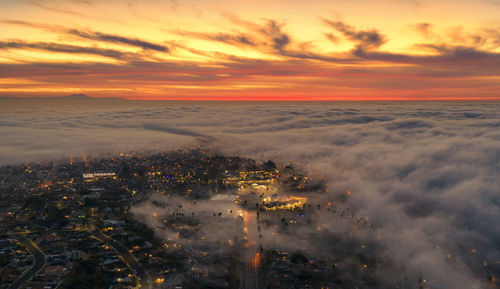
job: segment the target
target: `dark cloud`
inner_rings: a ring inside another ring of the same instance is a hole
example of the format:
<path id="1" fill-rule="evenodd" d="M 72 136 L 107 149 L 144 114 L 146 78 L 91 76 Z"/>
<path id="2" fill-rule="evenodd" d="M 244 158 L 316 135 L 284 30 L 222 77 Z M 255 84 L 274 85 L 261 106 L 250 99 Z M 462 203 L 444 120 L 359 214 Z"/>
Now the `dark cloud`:
<path id="1" fill-rule="evenodd" d="M 112 49 L 107 49 L 95 47 L 88 47 L 63 44 L 47 42 L 35 42 L 13 41 L 0 41 L 0 49 L 4 50 L 9 49 L 34 49 L 55 52 L 78 54 L 86 54 L 97 55 L 120 60 L 128 60 L 136 57 L 134 54 Z"/>
<path id="2" fill-rule="evenodd" d="M 284 32 L 283 29 L 284 24 L 277 21 L 273 19 L 268 19 L 264 20 L 264 24 L 251 22 L 242 20 L 237 17 L 233 15 L 226 15 L 233 23 L 239 25 L 255 34 L 255 37 L 264 37 L 264 41 L 260 43 L 261 48 L 269 48 L 273 51 L 278 53 L 284 55 L 286 54 L 287 48 L 292 42 L 291 38 L 288 33 Z"/>
<path id="3" fill-rule="evenodd" d="M 202 136 L 202 134 L 192 131 L 173 127 L 169 127 L 164 125 L 160 125 L 152 123 L 146 123 L 145 125 L 144 123 L 144 128 L 150 130 L 159 131 L 176 134 L 180 135 L 197 137 Z"/>
<path id="4" fill-rule="evenodd" d="M 265 20 L 263 24 L 246 21 L 240 19 L 233 15 L 229 15 L 228 18 L 234 23 L 245 28 L 253 33 L 252 39 L 258 39 L 263 37 L 263 41 L 253 40 L 253 48 L 268 53 L 270 52 L 293 59 L 301 61 L 304 60 L 316 60 L 328 62 L 346 63 L 357 61 L 343 55 L 326 55 L 310 50 L 310 43 L 305 42 L 294 42 L 289 34 L 283 30 L 284 24 L 272 19 Z"/>
<path id="5" fill-rule="evenodd" d="M 127 37 L 111 34 L 104 33 L 87 30 L 69 29 L 59 25 L 49 25 L 24 21 L 14 20 L 2 20 L 1 22 L 14 25 L 19 25 L 31 27 L 53 32 L 67 34 L 87 39 L 104 42 L 123 44 L 131 46 L 139 47 L 143 49 L 147 49 L 152 50 L 163 52 L 167 52 L 170 50 L 166 46 L 153 43 L 135 38 Z"/>
<path id="6" fill-rule="evenodd" d="M 189 136 L 198 138 L 200 141 L 205 142 L 211 141 L 215 140 L 211 137 L 210 137 L 198 132 L 180 128 L 174 127 L 169 127 L 169 126 L 152 123 L 146 123 L 142 126 L 147 130 L 150 130 L 164 132 L 171 134 L 179 135 L 184 136 Z"/>
<path id="7" fill-rule="evenodd" d="M 385 37 L 378 32 L 378 31 L 374 29 L 363 31 L 358 31 L 353 27 L 343 22 L 339 21 L 334 21 L 323 19 L 324 22 L 344 35 L 348 39 L 352 41 L 357 42 L 360 48 L 365 49 L 370 49 L 377 48 L 383 45 L 386 41 Z"/>
<path id="8" fill-rule="evenodd" d="M 409 129 L 422 129 L 432 128 L 434 125 L 432 123 L 425 121 L 420 120 L 416 119 L 418 120 L 412 120 L 396 121 L 389 124 L 385 126 L 386 128 L 390 130 Z"/>
<path id="9" fill-rule="evenodd" d="M 255 45 L 249 38 L 249 37 L 242 35 L 233 35 L 220 33 L 215 35 L 212 38 L 218 41 L 225 42 L 234 42 L 249 45 Z"/>
<path id="10" fill-rule="evenodd" d="M 440 44 L 420 44 L 419 47 L 426 48 L 436 51 L 440 53 L 442 58 L 445 57 L 450 58 L 450 60 L 463 61 L 479 61 L 487 59 L 491 60 L 496 58 L 497 60 L 500 56 L 500 54 L 483 51 L 470 47 L 456 46 L 452 46 Z"/>
<path id="11" fill-rule="evenodd" d="M 464 67 L 469 67 L 480 73 L 497 74 L 500 70 L 500 53 L 484 51 L 471 47 L 453 46 L 434 44 L 419 44 L 418 46 L 425 49 L 430 49 L 438 53 L 438 55 L 421 56 L 401 54 L 386 52 L 381 52 L 367 51 L 359 47 L 353 50 L 352 54 L 357 57 L 369 60 L 374 60 L 395 63 L 402 63 L 420 65 L 430 67 L 438 65 L 444 65 L 450 69 L 464 69 Z"/>
<path id="12" fill-rule="evenodd" d="M 278 51 L 282 53 L 285 49 L 287 45 L 291 42 L 291 40 L 288 34 L 287 34 L 282 31 L 282 27 L 283 25 L 278 23 L 274 20 L 268 20 L 265 26 L 259 30 L 261 33 L 268 36 L 272 42 L 272 47 Z"/>
<path id="13" fill-rule="evenodd" d="M 203 33 L 186 31 L 176 30 L 168 30 L 171 32 L 184 36 L 197 38 L 201 39 L 214 41 L 226 43 L 238 46 L 254 46 L 258 44 L 253 40 L 251 36 L 243 34 L 218 33 Z"/>
<path id="14" fill-rule="evenodd" d="M 67 30 L 68 35 L 69 34 L 84 38 L 98 41 L 115 43 L 124 44 L 137 47 L 164 52 L 168 52 L 170 50 L 165 46 L 156 44 L 142 40 L 116 35 L 109 34 L 98 32 L 88 32 L 75 29 L 71 29 Z"/>

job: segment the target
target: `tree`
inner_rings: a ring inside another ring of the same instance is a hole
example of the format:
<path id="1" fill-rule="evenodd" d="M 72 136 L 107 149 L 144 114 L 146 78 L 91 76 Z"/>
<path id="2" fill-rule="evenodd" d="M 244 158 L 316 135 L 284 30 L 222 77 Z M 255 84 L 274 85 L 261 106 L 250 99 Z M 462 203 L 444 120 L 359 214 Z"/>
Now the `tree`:
<path id="1" fill-rule="evenodd" d="M 104 273 L 99 266 L 97 259 L 83 260 L 80 259 L 76 261 L 71 272 L 61 285 L 61 288 L 66 289 L 89 289 L 94 288 L 99 289 L 104 288 L 108 288 L 110 284 L 106 280 Z"/>
<path id="2" fill-rule="evenodd" d="M 266 167 L 267 168 L 270 170 L 275 170 L 276 168 L 276 167 L 275 163 L 270 160 L 268 161 L 264 164 Z"/>

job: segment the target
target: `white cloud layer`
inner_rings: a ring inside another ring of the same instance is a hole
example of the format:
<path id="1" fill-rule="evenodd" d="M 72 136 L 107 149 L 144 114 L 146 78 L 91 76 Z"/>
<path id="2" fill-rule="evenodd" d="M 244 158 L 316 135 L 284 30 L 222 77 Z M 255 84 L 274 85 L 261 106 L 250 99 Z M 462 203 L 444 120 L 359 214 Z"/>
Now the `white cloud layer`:
<path id="1" fill-rule="evenodd" d="M 0 107 L 0 164 L 5 165 L 29 160 L 78 155 L 82 152 L 93 154 L 132 150 L 162 150 L 192 145 L 201 146 L 228 154 L 240 154 L 264 160 L 271 159 L 284 163 L 289 162 L 299 163 L 306 172 L 319 172 L 328 178 L 330 198 L 351 189 L 349 202 L 361 216 L 368 216 L 376 224 L 375 229 L 356 237 L 369 238 L 383 249 L 382 253 L 406 275 L 426 278 L 433 288 L 486 288 L 486 275 L 500 275 L 500 156 L 500 103 L 492 103 L 238 103 L 215 104 L 108 101 L 79 102 L 38 100 L 34 101 L 2 100 Z M 334 224 L 339 220 L 328 215 L 320 215 L 317 222 Z M 338 233 L 346 232 L 348 226 L 338 225 Z"/>

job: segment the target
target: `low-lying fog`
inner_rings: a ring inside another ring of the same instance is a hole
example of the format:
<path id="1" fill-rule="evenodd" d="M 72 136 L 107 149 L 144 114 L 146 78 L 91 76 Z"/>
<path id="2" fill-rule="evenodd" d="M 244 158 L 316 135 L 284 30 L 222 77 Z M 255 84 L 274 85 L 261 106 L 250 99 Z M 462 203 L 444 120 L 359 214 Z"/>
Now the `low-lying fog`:
<path id="1" fill-rule="evenodd" d="M 351 190 L 349 202 L 357 208 L 357 213 L 378 224 L 372 233 L 363 236 L 383 248 L 385 257 L 401 268 L 405 275 L 425 278 L 431 282 L 431 288 L 485 288 L 483 276 L 500 264 L 500 103 L 457 102 L 431 103 L 179 103 L 97 100 L 73 101 L 27 100 L 0 100 L 0 166 L 32 160 L 66 157 L 83 153 L 96 155 L 132 150 L 166 150 L 188 146 L 199 146 L 226 154 L 237 154 L 263 160 L 271 159 L 279 163 L 295 162 L 305 173 L 321 173 L 327 178 L 329 195 Z M 337 219 L 321 216 L 318 222 L 327 223 Z M 330 230 L 346 230 L 346 226 L 336 226 L 333 222 Z M 328 246 L 327 241 L 313 246 Z"/>

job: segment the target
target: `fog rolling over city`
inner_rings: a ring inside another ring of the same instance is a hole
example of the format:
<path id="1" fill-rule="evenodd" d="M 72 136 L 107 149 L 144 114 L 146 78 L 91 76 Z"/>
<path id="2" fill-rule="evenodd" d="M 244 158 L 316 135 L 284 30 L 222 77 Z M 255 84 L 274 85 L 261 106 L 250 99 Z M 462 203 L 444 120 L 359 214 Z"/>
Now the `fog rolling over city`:
<path id="1" fill-rule="evenodd" d="M 371 103 L 225 103 L 221 104 L 93 100 L 72 101 L 54 100 L 2 100 L 0 107 L 0 165 L 15 164 L 31 160 L 59 159 L 131 151 L 161 151 L 193 146 L 228 155 L 241 155 L 264 161 L 271 160 L 281 165 L 291 164 L 307 175 L 324 176 L 328 191 L 310 196 L 310 203 L 314 205 L 329 199 L 346 198 L 345 205 L 374 226 L 354 231 L 348 221 L 321 211 L 308 228 L 286 237 L 287 242 L 275 243 L 267 235 L 262 238 L 265 246 L 288 247 L 298 244 L 305 252 L 316 251 L 325 254 L 336 254 L 325 236 L 349 239 L 376 246 L 378 255 L 388 267 L 379 266 L 376 273 L 378 278 L 399 281 L 425 279 L 431 288 L 485 288 L 484 275 L 500 263 L 500 176 L 500 104 L 495 102 Z M 156 225 L 149 213 L 152 200 L 131 209 L 134 215 L 150 226 Z M 205 206 L 201 211 L 210 212 Z M 328 232 L 321 233 L 324 226 Z"/>

